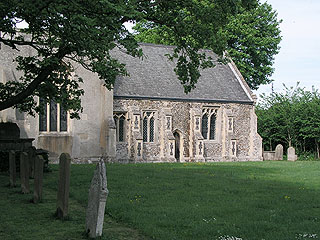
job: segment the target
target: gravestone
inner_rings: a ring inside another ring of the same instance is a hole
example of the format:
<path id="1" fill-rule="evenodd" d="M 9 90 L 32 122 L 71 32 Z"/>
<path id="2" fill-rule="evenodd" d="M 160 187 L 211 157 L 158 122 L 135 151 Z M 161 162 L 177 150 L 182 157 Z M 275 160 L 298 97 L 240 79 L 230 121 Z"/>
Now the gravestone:
<path id="1" fill-rule="evenodd" d="M 70 172 L 71 158 L 69 154 L 67 153 L 63 153 L 60 155 L 59 162 L 59 181 L 57 197 L 57 205 L 56 216 L 61 219 L 65 218 L 67 216 L 68 212 L 69 189 L 70 185 Z"/>
<path id="2" fill-rule="evenodd" d="M 29 176 L 32 178 L 34 178 L 34 173 L 35 163 L 36 153 L 36 149 L 35 147 L 31 147 L 28 149 L 29 165 Z"/>
<path id="3" fill-rule="evenodd" d="M 25 152 L 21 152 L 20 157 L 20 173 L 21 189 L 22 193 L 24 193 L 25 194 L 30 192 L 29 179 L 29 161 L 28 154 Z"/>
<path id="4" fill-rule="evenodd" d="M 86 232 L 90 238 L 94 238 L 98 237 L 102 235 L 103 225 L 104 220 L 105 208 L 108 193 L 107 184 L 106 171 L 105 164 L 101 159 L 95 169 L 93 178 L 92 179 L 90 188 L 89 192 L 88 205 L 86 212 Z"/>
<path id="5" fill-rule="evenodd" d="M 9 164 L 10 180 L 10 187 L 15 187 L 16 185 L 16 167 L 15 152 L 11 150 L 10 152 L 9 150 Z"/>
<path id="6" fill-rule="evenodd" d="M 40 202 L 42 200 L 42 196 L 43 178 L 43 170 L 44 160 L 42 156 L 37 156 L 35 157 L 34 177 L 34 193 L 33 202 L 36 203 Z"/>
<path id="7" fill-rule="evenodd" d="M 289 147 L 287 151 L 287 160 L 290 161 L 296 161 L 297 159 L 297 155 L 295 153 L 295 149 L 293 147 Z"/>
<path id="8" fill-rule="evenodd" d="M 283 146 L 280 144 L 279 143 L 276 147 L 275 152 L 275 160 L 283 160 Z"/>

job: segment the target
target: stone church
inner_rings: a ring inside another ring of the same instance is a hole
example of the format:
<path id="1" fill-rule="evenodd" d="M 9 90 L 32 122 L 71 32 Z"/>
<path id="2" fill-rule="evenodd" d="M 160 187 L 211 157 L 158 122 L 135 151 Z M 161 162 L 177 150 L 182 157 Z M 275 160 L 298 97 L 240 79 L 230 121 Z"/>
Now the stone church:
<path id="1" fill-rule="evenodd" d="M 257 131 L 257 119 L 254 111 L 255 97 L 233 62 L 224 65 L 217 62 L 216 67 L 201 71 L 201 76 L 195 89 L 186 95 L 174 71 L 175 64 L 167 59 L 166 54 L 172 53 L 173 47 L 169 46 L 150 44 L 140 44 L 145 56 L 141 59 L 132 57 L 118 50 L 113 51 L 114 56 L 126 65 L 129 76 L 119 76 L 113 90 L 109 91 L 103 86 L 103 82 L 93 73 L 86 70 L 82 67 L 75 65 L 75 73 L 84 79 L 83 87 L 85 93 L 82 99 L 83 111 L 80 115 L 81 120 L 70 119 L 69 115 L 57 104 L 53 103 L 47 104 L 47 113 L 34 117 L 21 113 L 15 109 L 8 109 L 0 112 L 0 121 L 9 121 L 16 122 L 20 128 L 20 138 L 34 138 L 33 146 L 49 151 L 51 159 L 56 159 L 61 152 L 68 152 L 75 161 L 93 161 L 102 156 L 111 161 L 122 162 L 164 162 L 257 161 L 262 160 L 262 140 Z M 0 82 L 15 81 L 19 78 L 19 73 L 15 69 L 15 65 L 12 61 L 15 57 L 15 53 L 4 45 L 0 50 Z M 205 52 L 214 59 L 218 58 L 210 51 Z M 29 49 L 23 49 L 24 54 L 33 54 Z"/>

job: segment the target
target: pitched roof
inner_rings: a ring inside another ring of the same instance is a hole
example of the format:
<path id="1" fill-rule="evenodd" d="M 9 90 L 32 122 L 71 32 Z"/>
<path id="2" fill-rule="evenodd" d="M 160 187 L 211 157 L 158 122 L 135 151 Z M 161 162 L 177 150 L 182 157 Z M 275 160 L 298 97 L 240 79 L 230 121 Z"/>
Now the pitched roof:
<path id="1" fill-rule="evenodd" d="M 230 63 L 225 65 L 221 64 L 217 64 L 214 68 L 207 69 L 200 71 L 201 75 L 195 88 L 188 94 L 184 94 L 184 89 L 177 77 L 174 71 L 175 63 L 169 60 L 165 55 L 173 52 L 174 47 L 170 46 L 150 44 L 144 43 L 140 45 L 145 56 L 143 59 L 135 58 L 120 51 L 115 51 L 115 56 L 118 60 L 126 65 L 129 76 L 119 76 L 114 86 L 114 98 L 158 99 L 181 100 L 187 101 L 224 102 L 232 102 L 253 103 L 250 92 L 234 64 Z M 205 52 L 215 60 L 217 60 L 217 56 L 210 51 Z"/>

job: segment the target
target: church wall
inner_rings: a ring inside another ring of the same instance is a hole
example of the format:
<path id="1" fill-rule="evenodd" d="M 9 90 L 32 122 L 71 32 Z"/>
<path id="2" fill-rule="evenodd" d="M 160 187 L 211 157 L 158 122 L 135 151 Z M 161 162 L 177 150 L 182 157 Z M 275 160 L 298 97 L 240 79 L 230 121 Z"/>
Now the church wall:
<path id="1" fill-rule="evenodd" d="M 82 119 L 78 120 L 67 118 L 68 131 L 64 132 L 49 132 L 39 131 L 39 115 L 33 117 L 24 113 L 20 113 L 17 109 L 10 108 L 0 112 L 0 121 L 7 122 L 15 122 L 20 127 L 20 138 L 34 138 L 33 145 L 37 148 L 42 148 L 49 151 L 49 155 L 50 159 L 56 161 L 62 152 L 66 152 L 70 154 L 73 159 L 81 161 L 90 159 L 94 160 L 98 158 L 102 155 L 112 155 L 112 150 L 115 158 L 115 149 L 113 149 L 115 141 L 110 133 L 114 130 L 114 125 L 112 120 L 113 104 L 113 92 L 108 90 L 104 87 L 102 82 L 97 75 L 74 63 L 75 70 L 75 74 L 83 78 L 84 82 L 81 86 L 84 89 L 85 93 L 82 99 L 83 112 L 79 115 Z M 17 52 L 2 44 L 0 58 L 0 82 L 5 83 L 9 81 L 18 81 L 21 75 L 16 69 L 16 63 L 12 61 L 16 57 Z M 19 55 L 34 55 L 32 49 L 26 47 L 20 48 Z"/>
<path id="2" fill-rule="evenodd" d="M 255 123 L 256 118 L 254 112 L 254 106 L 247 104 L 227 103 L 229 104 L 219 103 L 207 103 L 180 101 L 156 100 L 117 99 L 116 99 L 114 101 L 114 111 L 118 111 L 127 112 L 130 117 L 132 109 L 141 115 L 143 111 L 151 110 L 157 113 L 154 143 L 143 143 L 143 161 L 173 161 L 166 159 L 166 154 L 168 150 L 168 146 L 169 139 L 164 138 L 163 128 L 166 124 L 166 115 L 169 111 L 172 116 L 172 120 L 171 133 L 177 131 L 182 134 L 183 144 L 183 158 L 178 160 L 183 162 L 196 161 L 202 161 L 196 154 L 197 148 L 197 134 L 194 130 L 195 123 L 193 117 L 201 115 L 202 109 L 207 108 L 212 108 L 217 109 L 216 118 L 216 136 L 214 140 L 198 139 L 204 143 L 203 161 L 239 161 L 261 160 L 259 150 L 262 146 L 256 130 Z M 129 118 L 126 123 L 126 139 L 132 139 L 132 133 L 130 130 L 133 123 Z M 127 151 L 130 152 L 130 143 Z M 132 162 L 134 155 L 131 154 Z M 228 125 L 231 120 L 232 124 Z"/>

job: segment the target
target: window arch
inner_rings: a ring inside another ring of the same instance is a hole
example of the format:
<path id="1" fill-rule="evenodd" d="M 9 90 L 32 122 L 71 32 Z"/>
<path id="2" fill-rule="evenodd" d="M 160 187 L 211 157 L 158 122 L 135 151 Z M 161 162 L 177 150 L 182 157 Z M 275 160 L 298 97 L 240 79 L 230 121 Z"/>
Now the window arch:
<path id="1" fill-rule="evenodd" d="M 143 138 L 143 142 L 154 142 L 155 134 L 155 112 L 147 111 L 145 112 L 143 112 L 142 132 Z"/>
<path id="2" fill-rule="evenodd" d="M 125 113 L 114 113 L 114 120 L 116 127 L 116 141 L 119 142 L 124 142 L 125 140 L 125 122 L 126 118 Z"/>
<path id="3" fill-rule="evenodd" d="M 216 117 L 217 109 L 210 108 L 206 108 L 202 111 L 201 130 L 202 135 L 205 140 L 215 140 L 216 138 Z"/>

